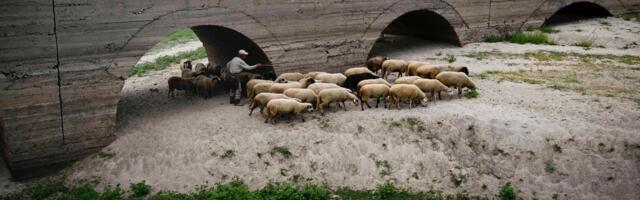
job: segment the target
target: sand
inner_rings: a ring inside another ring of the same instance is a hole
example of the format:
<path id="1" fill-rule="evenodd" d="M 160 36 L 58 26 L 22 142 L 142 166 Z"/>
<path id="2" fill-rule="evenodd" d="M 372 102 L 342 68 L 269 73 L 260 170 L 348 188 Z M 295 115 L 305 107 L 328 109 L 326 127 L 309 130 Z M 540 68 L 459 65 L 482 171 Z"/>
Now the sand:
<path id="1" fill-rule="evenodd" d="M 536 66 L 536 61 L 518 59 L 516 66 L 501 60 L 478 60 L 462 56 L 469 53 L 494 50 L 512 53 L 543 50 L 595 54 L 640 55 L 639 48 L 621 49 L 620 44 L 640 39 L 631 34 L 620 34 L 625 41 L 589 50 L 571 46 L 519 45 L 504 43 L 474 43 L 461 48 L 445 44 L 423 44 L 416 40 L 399 38 L 394 43 L 385 43 L 382 48 L 394 50 L 389 57 L 440 62 L 449 54 L 457 56 L 456 64 L 469 65 L 481 95 L 475 99 L 460 98 L 452 92 L 443 100 L 431 102 L 425 107 L 398 110 L 370 109 L 363 111 L 348 103 L 349 112 L 330 108 L 326 115 L 306 114 L 307 122 L 283 121 L 275 125 L 265 124 L 261 115 L 248 116 L 248 108 L 228 105 L 228 96 L 222 93 L 211 99 L 177 97 L 168 100 L 166 78 L 180 75 L 178 65 L 143 77 L 133 77 L 127 80 L 118 109 L 117 140 L 107 147 L 116 154 L 111 158 L 90 157 L 78 162 L 67 170 L 70 180 L 99 177 L 102 184 L 123 184 L 145 180 L 156 190 L 192 191 L 199 185 L 209 185 L 238 176 L 253 188 L 260 188 L 270 181 L 292 181 L 320 183 L 333 188 L 371 189 L 386 180 L 393 180 L 400 187 L 416 190 L 440 189 L 448 193 L 467 191 L 471 194 L 491 197 L 507 181 L 519 189 L 519 197 L 530 199 L 534 197 L 548 199 L 556 193 L 563 199 L 632 199 L 640 196 L 640 150 L 625 144 L 640 144 L 640 106 L 635 102 L 621 98 L 548 89 L 538 85 L 478 78 L 477 74 L 489 70 L 506 70 Z M 613 31 L 623 27 L 636 32 L 640 30 L 640 24 L 607 17 Z M 576 26 L 586 30 L 600 25 L 596 19 L 560 26 Z M 288 159 L 279 154 L 269 154 L 274 147 L 284 147 L 291 151 L 293 157 Z M 405 123 L 396 128 L 391 121 L 399 122 L 404 118 L 419 120 L 413 131 Z M 556 169 L 552 172 L 545 171 L 546 163 L 553 163 Z M 234 150 L 234 157 L 222 157 L 226 150 Z M 463 180 L 459 187 L 453 183 L 452 177 Z M 562 31 L 556 35 L 562 41 L 566 37 Z M 561 148 L 560 152 L 554 149 L 554 144 Z"/>

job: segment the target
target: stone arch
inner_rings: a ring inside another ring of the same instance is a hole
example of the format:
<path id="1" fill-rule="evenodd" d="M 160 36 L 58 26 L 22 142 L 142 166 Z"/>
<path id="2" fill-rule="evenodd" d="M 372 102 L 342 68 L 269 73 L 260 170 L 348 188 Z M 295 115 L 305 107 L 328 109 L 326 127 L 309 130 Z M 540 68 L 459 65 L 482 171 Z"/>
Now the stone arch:
<path id="1" fill-rule="evenodd" d="M 550 18 L 557 13 L 563 9 L 576 4 L 580 6 L 583 5 L 599 8 L 606 10 L 610 15 L 616 13 L 618 8 L 623 8 L 623 5 L 618 1 L 594 0 L 545 0 L 539 5 L 537 7 L 523 24 L 522 28 L 526 26 L 537 27 L 542 25 Z"/>
<path id="2" fill-rule="evenodd" d="M 192 28 L 199 38 L 204 44 L 208 54 L 215 54 L 224 55 L 221 57 L 228 57 L 228 52 L 238 50 L 220 51 L 211 50 L 215 46 L 223 47 L 218 44 L 213 44 L 211 39 L 204 34 L 209 34 L 213 31 L 220 31 L 222 35 L 228 39 L 247 39 L 241 44 L 255 44 L 256 46 L 247 49 L 255 49 L 259 50 L 258 54 L 260 58 L 254 61 L 266 61 L 267 64 L 277 59 L 284 54 L 284 50 L 281 46 L 279 41 L 271 31 L 263 24 L 255 18 L 243 12 L 221 7 L 212 7 L 214 8 L 194 9 L 190 9 L 174 11 L 157 17 L 137 30 L 125 43 L 121 49 L 113 57 L 113 64 L 109 71 L 113 75 L 123 80 L 128 74 L 135 64 L 146 52 L 163 38 L 177 31 L 188 28 Z M 209 61 L 216 61 L 215 55 L 209 55 Z M 223 45 L 225 48 L 230 46 Z"/>
<path id="3" fill-rule="evenodd" d="M 408 1 L 398 0 L 383 10 L 367 28 L 363 36 L 365 43 L 365 48 L 371 50 L 373 45 L 380 35 L 387 31 L 396 32 L 399 30 L 393 30 L 395 25 L 405 26 L 400 32 L 410 35 L 421 37 L 431 37 L 436 36 L 436 39 L 444 39 L 456 45 L 462 45 L 464 40 L 461 35 L 468 26 L 456 9 L 445 1 L 438 0 L 424 1 Z M 438 25 L 446 27 L 444 35 L 440 34 L 433 35 L 425 34 L 424 28 L 411 29 L 406 25 L 414 24 L 417 18 L 428 19 L 424 21 L 434 22 Z M 392 29 L 388 28 L 392 25 Z"/>

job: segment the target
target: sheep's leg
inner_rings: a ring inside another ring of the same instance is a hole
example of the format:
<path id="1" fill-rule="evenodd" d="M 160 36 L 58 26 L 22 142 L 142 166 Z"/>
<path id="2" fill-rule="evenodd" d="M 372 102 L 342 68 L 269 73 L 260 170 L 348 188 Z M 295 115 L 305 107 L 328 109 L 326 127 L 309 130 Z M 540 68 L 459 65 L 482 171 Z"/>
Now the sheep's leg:
<path id="1" fill-rule="evenodd" d="M 344 111 L 348 111 L 347 110 L 346 106 L 345 101 L 340 102 L 342 103 Z"/>
<path id="2" fill-rule="evenodd" d="M 305 122 L 306 121 L 304 115 L 300 114 L 299 116 L 300 116 L 302 122 Z"/>
<path id="3" fill-rule="evenodd" d="M 364 111 L 364 105 L 366 102 L 367 101 L 362 99 L 364 98 L 360 98 L 361 104 L 361 111 Z"/>
<path id="4" fill-rule="evenodd" d="M 264 123 L 269 123 L 267 122 L 271 119 L 270 118 L 267 114 L 267 116 L 265 116 L 265 120 Z"/>
<path id="5" fill-rule="evenodd" d="M 460 97 L 462 94 L 462 87 L 458 87 L 459 95 Z"/>
<path id="6" fill-rule="evenodd" d="M 250 107 L 250 111 L 249 116 L 253 115 L 252 114 L 252 113 L 255 109 L 256 108 L 254 104 L 251 104 Z M 262 115 L 262 112 L 261 113 Z"/>

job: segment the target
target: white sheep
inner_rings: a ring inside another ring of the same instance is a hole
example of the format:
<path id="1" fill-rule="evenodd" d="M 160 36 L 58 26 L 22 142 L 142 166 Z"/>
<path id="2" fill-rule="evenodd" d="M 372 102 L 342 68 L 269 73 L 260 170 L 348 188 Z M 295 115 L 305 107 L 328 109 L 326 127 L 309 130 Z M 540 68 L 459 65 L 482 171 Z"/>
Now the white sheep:
<path id="1" fill-rule="evenodd" d="M 435 79 L 438 74 L 445 71 L 464 72 L 467 76 L 469 73 L 468 69 L 466 66 L 445 64 L 446 65 L 425 65 L 418 67 L 418 68 L 415 75 L 419 76 L 423 78 Z"/>
<path id="2" fill-rule="evenodd" d="M 341 102 L 342 104 L 343 108 L 346 112 L 346 106 L 344 102 L 348 100 L 352 100 L 357 107 L 358 103 L 358 99 L 356 96 L 352 94 L 350 90 L 343 88 L 328 88 L 330 89 L 325 89 L 323 90 L 318 94 L 317 105 L 316 109 L 320 112 L 323 113 L 323 107 L 326 106 L 330 106 L 331 103 L 336 102 L 337 102 L 339 106 Z"/>
<path id="3" fill-rule="evenodd" d="M 293 73 L 284 73 L 278 76 L 275 81 L 279 83 L 284 83 L 290 81 L 298 81 L 303 78 L 304 78 L 304 75 L 300 73 L 296 72 L 291 72 Z"/>
<path id="4" fill-rule="evenodd" d="M 372 84 L 384 84 L 388 86 L 391 86 L 391 84 L 385 80 L 381 78 L 377 78 L 379 79 L 371 79 L 363 80 L 358 83 L 357 89 L 360 90 L 361 87 L 365 85 Z"/>
<path id="5" fill-rule="evenodd" d="M 259 83 L 254 86 L 253 85 L 252 95 L 247 97 L 250 99 L 253 99 L 256 95 L 261 94 L 259 93 L 269 92 L 270 89 L 272 85 L 277 84 L 274 82 L 266 82 L 262 83 Z M 254 100 L 250 100 L 252 101 Z"/>
<path id="6" fill-rule="evenodd" d="M 273 84 L 269 90 L 269 92 L 274 93 L 282 93 L 286 90 L 292 88 L 306 88 L 311 84 L 315 82 L 315 80 L 310 78 L 303 78 L 298 81 L 294 81 L 285 83 L 277 83 Z"/>
<path id="7" fill-rule="evenodd" d="M 357 74 L 368 73 L 376 75 L 373 72 L 366 67 L 353 67 L 355 68 L 350 68 L 345 71 L 344 74 L 344 75 L 348 77 L 349 76 Z"/>
<path id="8" fill-rule="evenodd" d="M 317 94 L 319 94 L 322 90 L 326 89 L 335 88 L 341 88 L 341 87 L 333 83 L 321 83 L 317 82 L 310 85 L 309 85 L 308 89 L 314 90 L 313 91 Z"/>
<path id="9" fill-rule="evenodd" d="M 436 99 L 436 95 L 437 93 L 437 98 L 441 99 L 442 101 L 441 92 L 445 91 L 444 92 L 448 91 L 448 87 L 441 83 L 440 81 L 432 79 L 418 79 L 413 82 L 413 84 L 417 86 L 419 88 L 424 92 L 429 92 L 434 100 Z"/>
<path id="10" fill-rule="evenodd" d="M 254 89 L 255 85 L 259 84 L 260 83 L 272 83 L 274 82 L 270 80 L 256 79 L 252 79 L 247 82 L 246 87 L 247 97 L 249 97 L 249 100 L 252 101 L 252 97 L 254 97 Z"/>
<path id="11" fill-rule="evenodd" d="M 271 93 L 261 93 L 257 95 L 256 95 L 254 99 L 251 103 L 249 107 L 250 111 L 249 116 L 251 116 L 253 111 L 257 108 L 259 107 L 260 109 L 260 113 L 263 113 L 264 108 L 267 104 L 270 101 L 274 99 L 292 99 L 300 101 L 299 99 L 292 98 L 287 96 L 283 94 Z"/>
<path id="12" fill-rule="evenodd" d="M 315 79 L 316 80 L 326 83 L 333 83 L 337 85 L 342 86 L 346 80 L 347 78 L 346 76 L 340 73 L 321 73 L 316 76 Z"/>
<path id="13" fill-rule="evenodd" d="M 448 87 L 457 88 L 458 90 L 458 95 L 462 95 L 462 88 L 475 89 L 476 89 L 475 83 L 464 73 L 462 72 L 440 72 L 436 77 L 436 79 L 446 86 Z"/>
<path id="14" fill-rule="evenodd" d="M 296 115 L 301 116 L 301 120 L 304 122 L 305 120 L 303 115 L 301 115 L 302 113 L 312 111 L 312 105 L 309 103 L 302 103 L 295 100 L 289 99 L 275 99 L 268 102 L 267 106 L 267 112 L 265 122 L 271 121 L 275 125 L 275 117 L 278 115 Z"/>
<path id="15" fill-rule="evenodd" d="M 410 84 L 397 84 L 392 86 L 389 90 L 388 104 L 388 108 L 391 109 L 392 104 L 395 104 L 398 109 L 400 109 L 400 101 L 405 99 L 409 101 L 409 108 L 412 108 L 414 101 L 419 102 L 426 106 L 426 95 L 416 85 Z"/>
<path id="16" fill-rule="evenodd" d="M 406 71 L 409 63 L 407 61 L 390 59 L 383 62 L 382 67 L 382 78 L 387 79 L 388 74 L 392 73 L 393 72 L 398 72 L 400 78 Z"/>
<path id="17" fill-rule="evenodd" d="M 289 97 L 294 98 L 300 99 L 302 102 L 311 103 L 316 108 L 317 99 L 317 95 L 314 91 L 310 89 L 296 88 L 292 88 L 285 90 L 283 94 Z"/>
<path id="18" fill-rule="evenodd" d="M 312 78 L 316 79 L 315 78 L 318 74 L 327 73 L 325 72 L 313 71 L 315 72 L 309 72 L 303 75 L 305 79 L 306 78 Z"/>
<path id="19" fill-rule="evenodd" d="M 364 110 L 364 105 L 366 104 L 368 108 L 372 108 L 371 107 L 367 101 L 371 98 L 376 98 L 376 107 L 377 109 L 381 98 L 385 100 L 389 93 L 389 91 L 390 87 L 388 85 L 384 84 L 369 84 L 361 87 L 358 92 L 358 95 L 360 99 L 361 104 L 361 110 Z M 386 103 L 385 106 L 386 108 Z"/>
<path id="20" fill-rule="evenodd" d="M 408 65 L 407 70 L 405 76 L 415 76 L 416 74 L 416 70 L 420 67 L 424 65 L 430 65 L 430 64 L 426 62 L 416 61 L 410 61 Z"/>
<path id="21" fill-rule="evenodd" d="M 394 83 L 397 84 L 413 84 L 414 81 L 422 78 L 418 76 L 404 76 L 406 77 L 401 77 L 395 80 Z"/>

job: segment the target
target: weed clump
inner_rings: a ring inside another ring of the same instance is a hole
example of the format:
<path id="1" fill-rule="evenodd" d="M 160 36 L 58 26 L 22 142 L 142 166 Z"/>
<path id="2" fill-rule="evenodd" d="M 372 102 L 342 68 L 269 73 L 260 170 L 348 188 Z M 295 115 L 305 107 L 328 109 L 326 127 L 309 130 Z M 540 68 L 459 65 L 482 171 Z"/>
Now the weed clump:
<path id="1" fill-rule="evenodd" d="M 285 159 L 288 159 L 292 157 L 293 155 L 289 150 L 287 147 L 279 146 L 274 146 L 270 152 L 270 154 L 272 157 L 278 154 L 282 155 Z"/>

